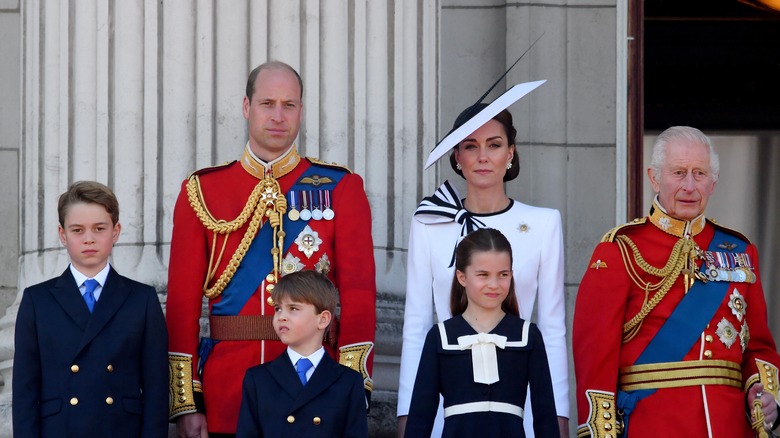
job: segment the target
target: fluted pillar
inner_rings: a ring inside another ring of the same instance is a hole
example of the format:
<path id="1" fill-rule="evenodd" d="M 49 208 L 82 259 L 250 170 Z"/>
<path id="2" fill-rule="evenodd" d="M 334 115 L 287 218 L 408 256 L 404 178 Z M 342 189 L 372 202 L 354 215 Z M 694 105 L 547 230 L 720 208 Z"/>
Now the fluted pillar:
<path id="1" fill-rule="evenodd" d="M 376 397 L 396 387 L 398 312 L 402 296 L 408 219 L 421 193 L 431 190 L 419 171 L 424 154 L 436 141 L 438 1 L 413 2 L 248 0 L 227 2 L 204 0 L 132 0 L 117 2 L 94 0 L 22 0 L 23 81 L 19 293 L 0 321 L 0 374 L 5 381 L 0 400 L 0 437 L 10 432 L 10 403 L 14 324 L 23 288 L 60 274 L 69 261 L 57 238 L 57 198 L 74 180 L 98 180 L 113 188 L 120 202 L 120 221 L 124 227 L 111 261 L 120 273 L 156 286 L 164 303 L 173 207 L 183 179 L 195 169 L 239 158 L 246 141 L 247 129 L 241 108 L 247 74 L 253 67 L 271 58 L 287 62 L 300 72 L 304 81 L 304 119 L 298 143 L 302 153 L 345 164 L 364 176 L 372 211 L 380 306 L 393 312 L 380 311 L 375 373 Z"/>

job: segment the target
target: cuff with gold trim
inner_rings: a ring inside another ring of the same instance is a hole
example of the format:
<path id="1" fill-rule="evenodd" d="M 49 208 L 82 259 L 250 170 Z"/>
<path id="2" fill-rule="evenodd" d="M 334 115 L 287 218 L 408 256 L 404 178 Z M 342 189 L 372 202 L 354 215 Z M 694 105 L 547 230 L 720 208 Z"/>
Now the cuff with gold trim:
<path id="1" fill-rule="evenodd" d="M 345 345 L 339 348 L 339 363 L 361 373 L 364 380 L 364 386 L 367 391 L 372 391 L 373 387 L 373 382 L 367 370 L 367 361 L 370 353 L 373 348 L 374 344 L 370 342 L 360 343 Z"/>
<path id="2" fill-rule="evenodd" d="M 774 365 L 768 362 L 759 359 L 755 359 L 759 377 L 764 389 L 772 394 L 776 402 L 780 403 L 780 399 L 778 397 L 778 368 Z"/>
<path id="3" fill-rule="evenodd" d="M 584 437 L 599 438 L 616 438 L 620 430 L 620 425 L 617 420 L 617 414 L 614 394 L 609 392 L 593 390 L 586 390 L 586 394 L 590 408 L 588 422 L 578 426 L 577 435 L 580 438 Z"/>
<path id="4" fill-rule="evenodd" d="M 192 356 L 184 353 L 169 352 L 169 419 L 173 419 L 181 415 L 200 412 L 204 412 L 204 406 L 202 394 L 202 387 L 200 382 L 193 379 Z"/>
<path id="5" fill-rule="evenodd" d="M 750 376 L 743 386 L 746 395 L 751 386 L 757 383 L 762 383 L 763 390 L 772 394 L 780 414 L 779 384 L 778 380 L 780 371 L 775 365 L 760 359 L 755 359 L 757 371 L 757 373 Z M 780 415 L 778 417 L 772 425 L 766 428 L 771 430 L 773 436 L 777 436 L 774 432 L 780 425 Z"/>
<path id="6" fill-rule="evenodd" d="M 761 383 L 763 387 L 764 391 L 771 393 L 775 399 L 776 403 L 780 403 L 780 398 L 778 398 L 778 368 L 774 365 L 768 362 L 755 358 L 757 373 L 750 376 L 746 381 L 743 388 L 746 394 L 751 386 L 757 383 Z"/>

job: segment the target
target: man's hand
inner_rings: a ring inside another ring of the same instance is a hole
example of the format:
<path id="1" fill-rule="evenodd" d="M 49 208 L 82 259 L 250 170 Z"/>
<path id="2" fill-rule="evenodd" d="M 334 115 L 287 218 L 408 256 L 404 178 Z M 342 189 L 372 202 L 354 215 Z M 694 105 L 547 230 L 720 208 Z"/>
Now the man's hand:
<path id="1" fill-rule="evenodd" d="M 774 424 L 778 417 L 778 407 L 771 393 L 765 392 L 762 383 L 756 383 L 748 390 L 748 405 L 751 409 L 751 417 L 752 415 L 752 410 L 753 402 L 756 398 L 760 398 L 762 405 L 762 409 L 764 416 L 765 423 L 770 427 Z"/>
<path id="2" fill-rule="evenodd" d="M 192 414 L 186 414 L 177 419 L 176 426 L 176 436 L 179 438 L 208 438 L 206 419 L 205 415 L 201 413 L 196 413 Z"/>
<path id="3" fill-rule="evenodd" d="M 557 416 L 558 421 L 560 436 L 562 438 L 566 438 L 570 436 L 569 431 L 569 420 L 568 418 L 559 416 L 558 418 Z"/>
<path id="4" fill-rule="evenodd" d="M 398 417 L 397 438 L 402 438 L 404 437 L 408 416 L 400 416 Z"/>

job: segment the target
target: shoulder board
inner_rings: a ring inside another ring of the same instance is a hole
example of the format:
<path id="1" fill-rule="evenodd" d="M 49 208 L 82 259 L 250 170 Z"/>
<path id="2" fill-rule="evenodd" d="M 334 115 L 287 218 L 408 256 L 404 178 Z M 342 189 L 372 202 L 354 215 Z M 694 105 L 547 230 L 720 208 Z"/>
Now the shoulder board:
<path id="1" fill-rule="evenodd" d="M 322 161 L 316 158 L 310 157 L 305 158 L 313 164 L 326 167 L 343 170 L 350 174 L 354 173 L 347 166 L 332 162 L 330 163 Z"/>
<path id="2" fill-rule="evenodd" d="M 214 171 L 219 170 L 232 164 L 238 161 L 234 160 L 217 165 L 199 169 L 192 172 L 187 178 L 188 180 L 194 176 L 198 176 L 206 174 Z"/>
<path id="3" fill-rule="evenodd" d="M 613 242 L 615 237 L 619 234 L 621 230 L 630 227 L 644 224 L 647 220 L 646 216 L 641 218 L 636 218 L 632 221 L 615 227 L 606 233 L 602 238 L 600 242 L 602 243 L 609 242 Z"/>
<path id="4" fill-rule="evenodd" d="M 713 219 L 707 218 L 707 221 L 717 228 L 724 232 L 735 236 L 746 242 L 750 245 L 753 245 L 749 238 L 737 231 L 723 226 L 719 224 Z"/>

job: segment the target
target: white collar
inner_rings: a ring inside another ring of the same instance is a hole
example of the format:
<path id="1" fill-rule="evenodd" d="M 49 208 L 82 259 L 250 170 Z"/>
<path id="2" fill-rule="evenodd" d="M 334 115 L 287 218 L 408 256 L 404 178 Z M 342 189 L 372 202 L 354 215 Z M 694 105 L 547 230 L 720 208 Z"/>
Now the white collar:
<path id="1" fill-rule="evenodd" d="M 288 346 L 287 353 L 293 365 L 297 364 L 298 361 L 302 358 L 307 358 L 311 361 L 312 365 L 312 370 L 316 368 L 320 362 L 324 355 L 325 351 L 323 347 L 321 347 L 309 356 L 304 356 L 294 350 Z"/>
<path id="2" fill-rule="evenodd" d="M 98 281 L 98 282 L 102 288 L 105 284 L 106 280 L 111 267 L 110 263 L 108 261 L 105 267 L 92 278 Z M 76 282 L 77 286 L 81 287 L 85 280 L 89 279 L 91 277 L 88 277 L 79 271 L 70 263 L 69 267 L 72 274 Z"/>

